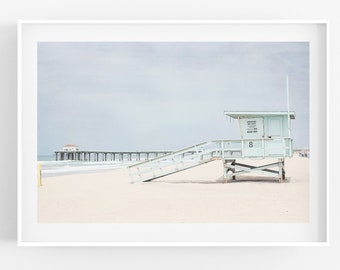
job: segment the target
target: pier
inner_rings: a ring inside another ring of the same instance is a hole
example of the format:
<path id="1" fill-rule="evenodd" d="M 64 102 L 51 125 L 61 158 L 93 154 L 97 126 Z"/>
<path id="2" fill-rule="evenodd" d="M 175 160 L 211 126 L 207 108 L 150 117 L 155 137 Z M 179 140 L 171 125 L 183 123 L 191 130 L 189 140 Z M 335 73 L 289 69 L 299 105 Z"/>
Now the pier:
<path id="1" fill-rule="evenodd" d="M 100 151 L 55 151 L 55 160 L 58 161 L 65 160 L 88 161 L 121 161 L 125 160 L 132 161 L 139 161 L 148 160 L 172 153 L 171 151 L 144 151 L 122 152 Z"/>

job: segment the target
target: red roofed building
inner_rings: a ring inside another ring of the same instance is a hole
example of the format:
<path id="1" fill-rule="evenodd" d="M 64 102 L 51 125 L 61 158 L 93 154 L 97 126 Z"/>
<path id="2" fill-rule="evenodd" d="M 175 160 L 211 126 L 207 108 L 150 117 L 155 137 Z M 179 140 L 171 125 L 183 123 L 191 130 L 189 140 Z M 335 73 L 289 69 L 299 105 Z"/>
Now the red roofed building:
<path id="1" fill-rule="evenodd" d="M 63 147 L 63 151 L 79 151 L 79 147 L 77 145 L 73 144 L 67 144 Z"/>

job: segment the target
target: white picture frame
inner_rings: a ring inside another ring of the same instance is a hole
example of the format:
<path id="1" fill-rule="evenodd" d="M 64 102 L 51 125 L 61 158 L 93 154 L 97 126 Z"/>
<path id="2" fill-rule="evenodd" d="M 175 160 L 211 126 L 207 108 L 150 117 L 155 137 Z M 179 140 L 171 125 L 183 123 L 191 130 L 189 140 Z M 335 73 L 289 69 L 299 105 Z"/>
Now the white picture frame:
<path id="1" fill-rule="evenodd" d="M 329 23 L 324 21 L 172 21 L 46 21 L 23 20 L 18 22 L 18 244 L 22 246 L 324 246 L 329 244 L 328 213 L 329 188 L 328 169 L 328 68 L 328 33 Z M 310 118 L 314 120 L 310 124 L 310 147 L 311 151 L 310 166 L 310 222 L 305 224 L 151 224 L 38 224 L 37 219 L 36 182 L 31 179 L 36 179 L 37 133 L 37 41 L 174 41 L 181 41 L 306 41 L 310 42 Z"/>

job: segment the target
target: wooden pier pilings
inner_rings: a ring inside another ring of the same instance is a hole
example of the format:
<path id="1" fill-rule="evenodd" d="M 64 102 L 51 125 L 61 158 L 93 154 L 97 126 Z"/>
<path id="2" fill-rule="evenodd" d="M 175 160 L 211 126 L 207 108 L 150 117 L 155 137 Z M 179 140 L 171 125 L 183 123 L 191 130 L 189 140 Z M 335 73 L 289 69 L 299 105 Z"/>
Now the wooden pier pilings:
<path id="1" fill-rule="evenodd" d="M 134 161 L 147 160 L 171 153 L 170 151 L 165 151 L 135 152 L 118 152 L 96 151 L 55 151 L 55 161 L 66 160 L 89 161 L 124 161 L 122 160 Z"/>

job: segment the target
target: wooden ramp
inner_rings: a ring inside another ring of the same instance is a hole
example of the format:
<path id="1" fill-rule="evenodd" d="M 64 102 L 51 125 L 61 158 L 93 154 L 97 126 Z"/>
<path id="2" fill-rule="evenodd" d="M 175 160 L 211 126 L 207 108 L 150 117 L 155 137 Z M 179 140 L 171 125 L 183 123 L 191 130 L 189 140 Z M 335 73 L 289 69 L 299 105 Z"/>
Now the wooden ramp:
<path id="1" fill-rule="evenodd" d="M 157 178 L 176 173 L 211 161 L 217 158 L 221 158 L 222 154 L 221 147 L 214 141 L 209 142 L 205 142 L 182 149 L 150 160 L 138 163 L 128 167 L 129 170 L 130 180 L 132 183 L 139 182 L 144 182 L 151 181 Z"/>
<path id="2" fill-rule="evenodd" d="M 132 165 L 128 167 L 131 183 L 151 181 L 158 178 L 176 173 L 218 159 L 222 159 L 224 166 L 224 177 L 226 180 L 233 179 L 240 174 L 255 172 L 260 172 L 264 174 L 274 174 L 279 176 L 279 183 L 285 179 L 284 158 L 292 152 L 287 151 L 286 147 L 282 147 L 279 152 L 269 153 L 265 152 L 266 141 L 271 139 L 262 139 L 254 140 L 215 140 L 198 144 L 148 160 Z M 235 163 L 236 159 L 252 158 L 261 159 L 267 157 L 278 158 L 277 162 L 271 163 L 256 167 L 241 163 Z M 247 150 L 246 145 L 250 148 L 256 143 L 263 147 L 260 150 L 261 155 L 254 155 L 254 152 Z M 278 168 L 274 171 L 272 168 Z"/>

